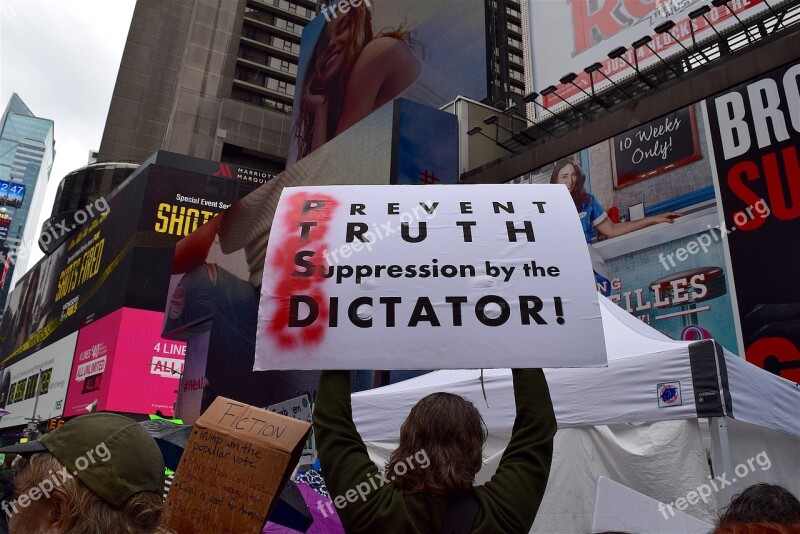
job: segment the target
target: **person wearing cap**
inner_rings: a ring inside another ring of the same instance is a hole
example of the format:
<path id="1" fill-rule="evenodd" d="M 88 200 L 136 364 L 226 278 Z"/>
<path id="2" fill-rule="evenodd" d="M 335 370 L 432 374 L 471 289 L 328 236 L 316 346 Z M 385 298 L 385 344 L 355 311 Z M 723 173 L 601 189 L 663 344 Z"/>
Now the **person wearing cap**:
<path id="1" fill-rule="evenodd" d="M 165 532 L 166 510 L 163 500 L 164 466 L 162 455 L 155 441 L 143 427 L 130 418 L 110 413 L 93 413 L 70 420 L 60 428 L 43 436 L 38 440 L 2 448 L 0 452 L 14 452 L 23 456 L 14 481 L 16 486 L 15 500 L 0 505 L 10 517 L 9 530 L 10 534 L 40 533 L 123 534 Z"/>

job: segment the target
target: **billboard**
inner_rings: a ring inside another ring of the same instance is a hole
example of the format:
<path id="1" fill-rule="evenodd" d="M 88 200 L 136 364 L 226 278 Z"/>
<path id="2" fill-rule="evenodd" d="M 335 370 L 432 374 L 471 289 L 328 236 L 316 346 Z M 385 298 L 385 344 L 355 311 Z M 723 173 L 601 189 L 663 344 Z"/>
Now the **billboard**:
<path id="1" fill-rule="evenodd" d="M 0 428 L 23 425 L 35 418 L 43 420 L 62 416 L 72 360 L 71 356 L 76 345 L 77 333 L 73 333 L 20 361 L 4 369 L 4 377 L 6 373 L 10 378 L 2 380 L 3 386 L 8 388 L 5 407 L 10 413 L 0 418 Z"/>
<path id="2" fill-rule="evenodd" d="M 96 217 L 90 218 L 89 207 L 98 208 L 98 202 L 74 213 L 76 230 L 57 248 L 22 277 L 9 296 L 7 307 L 0 325 L 0 335 L 3 339 L 2 363 L 6 365 L 124 306 L 163 312 L 174 243 L 271 177 L 241 168 L 158 151 L 123 184 L 104 199 L 104 210 L 94 209 Z"/>
<path id="3" fill-rule="evenodd" d="M 798 278 L 800 251 L 797 242 L 800 230 L 800 108 L 800 63 L 795 62 L 704 101 L 715 162 L 714 168 L 724 225 L 728 230 L 726 241 L 732 267 L 743 354 L 750 362 L 800 383 L 800 282 Z"/>
<path id="4" fill-rule="evenodd" d="M 18 208 L 21 207 L 25 196 L 26 186 L 21 183 L 15 183 L 4 180 L 0 180 L 0 205 L 4 205 Z"/>
<path id="5" fill-rule="evenodd" d="M 689 341 L 714 338 L 731 351 L 736 353 L 737 344 L 729 286 L 729 271 L 726 265 L 722 243 L 719 238 L 715 241 L 704 227 L 704 222 L 716 221 L 716 213 L 709 216 L 681 223 L 685 227 L 703 228 L 703 231 L 608 259 L 607 266 L 612 276 L 609 298 L 631 314 L 673 339 Z M 687 260 L 672 268 L 668 255 L 680 250 L 693 250 L 695 246 L 699 251 L 695 254 L 687 254 Z M 705 252 L 701 247 L 705 243 Z"/>
<path id="6" fill-rule="evenodd" d="M 172 415 L 186 350 L 185 343 L 161 338 L 162 313 L 126 308 L 122 308 L 81 329 L 73 359 L 64 415 L 71 416 L 86 413 L 88 404 L 96 403 L 96 409 L 117 412 L 151 414 L 159 410 L 166 416 Z"/>
<path id="7" fill-rule="evenodd" d="M 7 239 L 12 219 L 8 214 L 2 213 L 4 214 L 0 214 L 0 241 L 4 241 Z"/>
<path id="8" fill-rule="evenodd" d="M 687 48 L 692 46 L 692 28 L 698 41 L 737 23 L 734 13 L 742 20 L 767 9 L 766 2 L 755 0 L 728 3 L 711 9 L 705 18 L 689 19 L 689 13 L 707 3 L 700 0 L 599 0 L 591 1 L 549 0 L 530 2 L 528 10 L 531 35 L 531 53 L 532 75 L 535 88 L 540 89 L 550 85 L 558 86 L 558 95 L 568 100 L 575 100 L 586 97 L 580 90 L 571 84 L 558 85 L 559 78 L 570 72 L 578 73 L 578 78 L 573 82 L 588 92 L 590 88 L 589 75 L 582 70 L 597 62 L 602 63 L 602 72 L 611 79 L 616 81 L 632 74 L 633 70 L 620 58 L 611 60 L 607 54 L 618 47 L 626 47 L 625 61 L 643 68 L 660 60 L 646 45 L 634 50 L 630 44 L 645 36 L 652 37 L 650 47 L 663 58 L 684 50 L 668 33 L 658 34 L 652 29 L 667 20 L 673 20 L 676 25 L 670 32 Z M 561 101 L 554 93 L 544 97 L 544 106 L 561 105 Z M 594 78 L 596 88 L 601 88 L 610 83 L 601 75 Z"/>
<path id="9" fill-rule="evenodd" d="M 738 353 L 732 296 L 731 270 L 727 263 L 716 203 L 712 173 L 713 159 L 704 133 L 708 128 L 697 106 L 691 106 L 638 126 L 568 157 L 531 172 L 520 180 L 535 183 L 565 183 L 572 193 L 575 211 L 580 217 L 597 276 L 597 289 L 627 311 L 673 339 L 696 340 L 713 337 L 731 352 Z"/>
<path id="10" fill-rule="evenodd" d="M 303 29 L 287 166 L 301 159 L 393 99 L 401 97 L 436 108 L 461 95 L 477 100 L 485 99 L 488 90 L 487 69 L 485 6 L 483 0 L 442 0 L 434 2 L 419 0 L 366 0 L 362 2 L 334 2 Z"/>
<path id="11" fill-rule="evenodd" d="M 586 192 L 596 201 L 579 212 L 599 271 L 598 288 L 623 308 L 674 339 L 693 340 L 713 337 L 730 351 L 779 376 L 800 382 L 800 284 L 797 280 L 800 249 L 795 245 L 800 228 L 800 114 L 800 63 L 794 62 L 709 98 L 693 107 L 676 111 L 570 156 Z M 514 180 L 541 184 L 555 178 L 562 164 L 556 162 Z M 671 211 L 683 213 L 670 224 L 653 219 Z M 622 224 L 610 230 L 609 219 Z"/>
<path id="12" fill-rule="evenodd" d="M 97 411 L 108 411 L 107 400 L 110 384 L 111 371 L 113 367 L 122 315 L 121 310 L 110 314 L 80 329 L 73 360 L 68 392 L 66 398 L 64 414 L 70 416 L 87 413 L 87 406 L 95 402 Z"/>
<path id="13" fill-rule="evenodd" d="M 391 184 L 420 185 L 453 184 L 458 182 L 458 118 L 453 114 L 431 108 L 406 99 L 398 99 L 395 104 L 396 121 L 392 155 L 393 162 Z M 436 151 L 430 150 L 431 140 L 436 140 Z"/>

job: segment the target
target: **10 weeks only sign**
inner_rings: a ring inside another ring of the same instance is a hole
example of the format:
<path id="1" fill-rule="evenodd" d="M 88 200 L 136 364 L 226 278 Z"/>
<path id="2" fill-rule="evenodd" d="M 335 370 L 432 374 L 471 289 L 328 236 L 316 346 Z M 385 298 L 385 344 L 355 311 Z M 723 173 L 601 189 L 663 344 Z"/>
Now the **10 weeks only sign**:
<path id="1" fill-rule="evenodd" d="M 572 199 L 563 185 L 501 185 L 377 186 L 327 186 L 284 189 L 273 223 L 266 256 L 258 323 L 255 369 L 409 369 L 602 366 L 607 363 L 598 298 L 586 243 Z"/>

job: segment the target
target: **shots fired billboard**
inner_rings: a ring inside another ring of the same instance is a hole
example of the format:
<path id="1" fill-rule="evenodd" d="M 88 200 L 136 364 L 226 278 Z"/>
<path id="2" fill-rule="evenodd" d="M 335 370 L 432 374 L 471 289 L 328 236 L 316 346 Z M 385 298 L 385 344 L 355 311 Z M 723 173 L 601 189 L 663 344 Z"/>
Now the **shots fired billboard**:
<path id="1" fill-rule="evenodd" d="M 1 365 L 5 366 L 124 306 L 163 312 L 174 243 L 272 176 L 232 166 L 159 151 L 141 166 L 128 180 L 104 199 L 79 211 L 81 218 L 75 217 L 78 227 L 69 238 L 22 277 L 10 295 L 0 328 L 3 343 Z"/>
<path id="2" fill-rule="evenodd" d="M 287 166 L 301 159 L 390 101 L 401 97 L 436 108 L 440 107 L 460 95 L 480 101 L 487 96 L 486 37 L 485 9 L 484 0 L 440 0 L 435 2 L 416 0 L 367 0 L 347 3 L 333 3 L 303 29 Z"/>

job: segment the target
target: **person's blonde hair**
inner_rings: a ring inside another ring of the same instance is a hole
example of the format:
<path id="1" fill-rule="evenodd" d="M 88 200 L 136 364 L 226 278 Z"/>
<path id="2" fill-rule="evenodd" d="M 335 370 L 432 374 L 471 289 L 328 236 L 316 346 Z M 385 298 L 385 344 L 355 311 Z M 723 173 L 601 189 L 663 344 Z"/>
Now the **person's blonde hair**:
<path id="1" fill-rule="evenodd" d="M 347 85 L 350 75 L 358 57 L 369 42 L 378 37 L 389 37 L 404 42 L 413 50 L 418 50 L 424 59 L 425 47 L 411 36 L 411 32 L 404 30 L 405 22 L 396 28 L 385 28 L 375 34 L 372 25 L 372 11 L 364 4 L 354 5 L 345 13 L 341 15 L 341 22 L 349 24 L 352 32 L 352 38 L 343 50 L 344 58 L 343 64 L 335 78 L 326 84 L 320 82 L 324 53 L 331 39 L 325 30 L 331 22 L 327 22 L 321 32 L 308 63 L 306 71 L 303 75 L 302 89 L 300 93 L 299 110 L 294 126 L 295 138 L 297 145 L 297 161 L 311 153 L 314 125 L 314 119 L 302 104 L 302 97 L 307 94 L 319 94 L 325 96 L 327 103 L 327 131 L 325 137 L 328 141 L 334 138 L 342 113 Z"/>
<path id="2" fill-rule="evenodd" d="M 68 504 L 67 516 L 64 521 L 64 534 L 138 534 L 167 532 L 167 509 L 162 495 L 156 492 L 144 491 L 135 494 L 127 500 L 121 508 L 115 509 L 92 492 L 77 479 L 71 476 L 61 482 L 59 473 L 64 467 L 51 453 L 38 453 L 23 461 L 18 467 L 18 472 L 28 469 L 28 476 L 22 480 L 23 485 L 18 487 L 16 491 L 17 495 L 25 494 L 47 478 L 55 476 L 59 483 L 51 493 L 61 493 Z"/>

